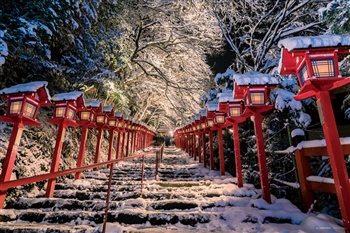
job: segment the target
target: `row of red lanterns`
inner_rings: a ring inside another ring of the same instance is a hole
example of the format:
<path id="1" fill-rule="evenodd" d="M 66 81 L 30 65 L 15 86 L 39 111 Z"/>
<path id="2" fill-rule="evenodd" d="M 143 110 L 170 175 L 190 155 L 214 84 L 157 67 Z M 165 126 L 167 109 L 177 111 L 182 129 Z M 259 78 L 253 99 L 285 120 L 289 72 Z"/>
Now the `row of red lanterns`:
<path id="1" fill-rule="evenodd" d="M 108 160 L 112 159 L 112 151 L 114 136 L 114 132 L 118 133 L 116 152 L 116 160 L 124 155 L 125 134 L 123 137 L 120 153 L 119 150 L 121 138 L 121 134 L 127 133 L 126 148 L 126 155 L 129 155 L 129 142 L 131 145 L 130 152 L 150 145 L 156 132 L 145 125 L 131 120 L 129 116 L 123 116 L 123 112 L 115 112 L 112 106 L 102 106 L 101 101 L 91 100 L 85 100 L 82 92 L 77 91 L 57 94 L 51 98 L 47 89 L 47 82 L 43 81 L 38 81 L 22 84 L 20 84 L 0 90 L 0 95 L 7 103 L 6 114 L 0 117 L 0 121 L 14 124 L 6 155 L 0 177 L 0 182 L 5 182 L 10 180 L 21 136 L 25 125 L 30 126 L 40 126 L 41 124 L 36 119 L 40 107 L 54 105 L 53 116 L 47 120 L 50 123 L 58 125 L 58 129 L 55 147 L 51 165 L 50 173 L 58 171 L 62 148 L 67 127 L 82 127 L 82 133 L 77 162 L 77 168 L 83 165 L 86 142 L 89 128 L 96 128 L 98 131 L 97 142 L 94 160 L 95 164 L 99 162 L 100 148 L 103 130 L 109 130 L 110 137 L 109 142 Z M 56 179 L 49 179 L 46 191 L 46 197 L 52 197 L 53 195 Z M 4 204 L 6 196 L 6 190 L 0 190 L 0 209 Z M 80 179 L 81 173 L 77 172 L 75 176 L 76 179 Z"/>
<path id="2" fill-rule="evenodd" d="M 238 128 L 238 124 L 245 121 L 248 117 L 253 116 L 254 120 L 255 131 L 258 147 L 258 155 L 260 170 L 260 176 L 263 189 L 263 196 L 266 201 L 271 203 L 270 193 L 268 179 L 265 150 L 263 140 L 263 135 L 261 123 L 262 113 L 272 110 L 273 108 L 269 101 L 270 91 L 278 85 L 278 81 L 274 76 L 258 73 L 247 73 L 245 74 L 236 74 L 232 76 L 235 81 L 234 92 L 227 92 L 219 93 L 219 99 L 217 103 L 210 102 L 206 104 L 206 109 L 201 110 L 199 114 L 195 114 L 194 119 L 190 123 L 183 127 L 176 129 L 175 133 L 177 138 L 182 138 L 177 141 L 178 146 L 184 149 L 190 144 L 195 148 L 196 140 L 195 135 L 201 134 L 205 135 L 206 132 L 218 131 L 219 150 L 220 172 L 221 176 L 225 174 L 225 169 L 223 148 L 222 129 L 233 126 L 233 129 L 235 150 L 237 183 L 239 187 L 243 186 L 241 169 Z M 193 147 L 189 152 L 195 155 Z M 198 137 L 198 144 L 200 144 L 200 137 Z M 211 150 L 210 161 L 213 156 Z M 212 141 L 212 133 L 209 140 Z M 199 161 L 201 159 L 199 150 Z M 204 143 L 205 138 L 201 141 Z M 203 153 L 205 149 L 203 146 Z"/>
<path id="3" fill-rule="evenodd" d="M 350 53 L 350 36 L 336 35 L 321 35 L 323 36 L 294 37 L 281 40 L 278 45 L 282 50 L 279 66 L 279 71 L 281 75 L 296 75 L 299 81 L 300 89 L 294 100 L 303 100 L 311 97 L 315 97 L 328 151 L 331 166 L 335 184 L 336 191 L 346 233 L 350 233 L 350 201 L 348 197 L 350 196 L 350 188 L 349 175 L 345 164 L 344 155 L 340 142 L 337 126 L 335 120 L 330 96 L 330 92 L 350 84 L 350 78 L 341 76 L 339 69 L 339 58 Z M 189 152 L 187 146 L 189 141 L 186 139 L 199 132 L 198 125 L 205 122 L 206 128 L 199 127 L 203 131 L 209 130 L 210 135 L 213 129 L 217 128 L 220 130 L 221 126 L 227 127 L 229 122 L 233 122 L 234 133 L 236 166 L 240 159 L 240 153 L 236 151 L 239 144 L 237 125 L 240 121 L 244 121 L 247 116 L 254 116 L 254 122 L 258 153 L 261 184 L 263 193 L 263 197 L 267 202 L 271 202 L 268 184 L 266 161 L 264 155 L 262 131 L 261 122 L 261 113 L 271 110 L 273 107 L 269 105 L 267 101 L 271 87 L 261 85 L 261 87 L 244 85 L 244 78 L 240 80 L 236 78 L 233 98 L 239 100 L 232 102 L 229 101 L 224 104 L 219 100 L 219 106 L 216 112 L 208 108 L 207 119 L 203 120 L 195 120 L 176 131 L 177 141 L 177 146 L 184 148 Z M 222 146 L 222 138 L 220 138 L 220 131 L 218 131 L 220 160 L 223 160 L 220 150 Z M 239 174 L 236 174 L 239 186 L 243 185 L 239 180 Z"/>

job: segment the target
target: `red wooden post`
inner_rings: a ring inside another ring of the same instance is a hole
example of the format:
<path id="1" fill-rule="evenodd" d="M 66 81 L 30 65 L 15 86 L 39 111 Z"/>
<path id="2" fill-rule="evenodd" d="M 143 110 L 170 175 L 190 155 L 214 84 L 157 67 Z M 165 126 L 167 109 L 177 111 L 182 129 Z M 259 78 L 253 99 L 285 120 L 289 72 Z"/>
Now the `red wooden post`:
<path id="1" fill-rule="evenodd" d="M 194 160 L 196 160 L 196 137 L 195 133 L 193 133 L 192 142 L 192 155 Z"/>
<path id="2" fill-rule="evenodd" d="M 10 180 L 15 161 L 18 148 L 22 134 L 24 126 L 23 123 L 19 122 L 18 123 L 14 123 L 6 155 L 2 168 L 2 170 L 0 178 L 0 182 L 5 182 Z M 0 208 L 1 210 L 4 206 L 7 190 L 0 190 Z"/>
<path id="3" fill-rule="evenodd" d="M 302 199 L 303 209 L 306 213 L 314 202 L 314 196 L 312 190 L 311 192 L 311 187 L 309 182 L 307 181 L 307 177 L 312 175 L 311 174 L 311 168 L 310 164 L 309 157 L 304 156 L 303 151 L 304 150 L 296 150 L 295 153 L 295 157 L 296 161 L 299 180 L 302 197 Z"/>
<path id="4" fill-rule="evenodd" d="M 121 149 L 120 158 L 124 158 L 124 154 L 125 140 L 125 135 L 126 137 L 125 132 L 122 132 L 122 144 Z"/>
<path id="5" fill-rule="evenodd" d="M 58 130 L 54 152 L 52 159 L 52 162 L 50 172 L 51 173 L 58 171 L 58 167 L 59 167 L 61 153 L 64 140 L 64 138 L 66 130 L 66 125 L 63 123 L 58 125 Z M 52 179 L 49 179 L 48 182 L 46 190 L 46 194 L 45 197 L 53 197 L 54 190 L 56 182 L 56 178 Z"/>
<path id="6" fill-rule="evenodd" d="M 350 232 L 350 188 L 349 177 L 346 166 L 342 149 L 339 138 L 338 130 L 334 116 L 332 105 L 328 91 L 324 91 L 316 93 L 317 104 L 319 109 L 319 113 L 327 147 L 330 162 L 333 173 L 334 181 L 337 194 L 343 222 L 347 232 Z"/>
<path id="7" fill-rule="evenodd" d="M 225 166 L 224 155 L 223 138 L 222 133 L 222 129 L 220 126 L 218 129 L 218 139 L 219 153 L 220 169 L 220 175 L 225 175 Z"/>
<path id="8" fill-rule="evenodd" d="M 80 143 L 79 152 L 77 162 L 77 167 L 81 167 L 83 165 L 85 150 L 86 146 L 86 142 L 88 134 L 88 127 L 87 125 L 83 125 L 82 128 L 82 133 Z M 81 172 L 77 172 L 75 175 L 75 179 L 80 179 L 81 177 Z"/>
<path id="9" fill-rule="evenodd" d="M 202 135 L 202 141 L 203 149 L 202 147 L 203 153 L 203 166 L 205 167 L 207 166 L 206 151 L 206 135 L 205 130 Z"/>
<path id="10" fill-rule="evenodd" d="M 261 113 L 255 111 L 254 116 L 254 124 L 256 140 L 258 152 L 258 158 L 260 174 L 260 178 L 262 193 L 263 198 L 266 202 L 271 204 L 270 186 L 269 183 L 268 176 L 268 172 L 266 160 L 266 156 L 264 142 L 263 131 L 262 126 Z"/>
<path id="11" fill-rule="evenodd" d="M 201 133 L 199 133 L 197 134 L 198 140 L 198 160 L 200 164 L 202 162 L 201 149 Z"/>
<path id="12" fill-rule="evenodd" d="M 130 138 L 130 154 L 133 154 L 135 150 L 135 139 L 134 141 L 135 137 L 135 132 L 134 130 L 130 130 L 131 137 Z"/>
<path id="13" fill-rule="evenodd" d="M 98 163 L 99 159 L 100 152 L 101 142 L 103 131 L 102 127 L 98 127 L 98 132 L 97 141 L 95 153 L 94 162 L 95 164 Z M 93 170 L 95 171 L 99 169 L 95 168 Z"/>
<path id="14" fill-rule="evenodd" d="M 209 132 L 209 138 L 210 154 L 210 170 L 215 170 L 214 161 L 214 157 L 213 142 L 213 132 L 211 129 Z"/>
<path id="15" fill-rule="evenodd" d="M 110 134 L 109 137 L 110 135 L 109 140 L 109 147 L 107 161 L 110 161 L 112 158 L 112 152 L 114 137 L 114 130 L 112 129 L 110 130 L 109 131 Z M 107 165 L 107 167 L 108 169 L 110 165 Z"/>
<path id="16" fill-rule="evenodd" d="M 126 157 L 130 156 L 129 155 L 129 151 L 130 139 L 130 135 L 131 131 L 130 130 L 125 133 L 127 133 L 126 144 Z"/>
<path id="17" fill-rule="evenodd" d="M 237 183 L 238 187 L 243 187 L 242 169 L 240 149 L 239 130 L 238 123 L 233 123 L 233 131 L 234 145 L 235 159 L 236 171 Z"/>
<path id="18" fill-rule="evenodd" d="M 116 152 L 115 158 L 117 159 L 120 158 L 119 153 L 120 147 L 120 143 L 121 137 L 120 139 L 121 133 L 122 132 L 118 131 L 117 136 Z"/>

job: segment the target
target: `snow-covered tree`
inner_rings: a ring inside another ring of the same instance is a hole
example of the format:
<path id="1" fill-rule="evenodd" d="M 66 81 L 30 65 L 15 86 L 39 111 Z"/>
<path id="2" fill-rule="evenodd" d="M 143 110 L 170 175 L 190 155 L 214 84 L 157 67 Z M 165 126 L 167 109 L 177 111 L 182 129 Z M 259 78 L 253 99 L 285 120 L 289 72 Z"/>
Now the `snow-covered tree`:
<path id="1" fill-rule="evenodd" d="M 325 4 L 321 1 L 305 0 L 279 0 L 275 1 L 265 0 L 256 0 L 252 1 L 240 0 L 235 1 L 227 0 L 216 1 L 212 2 L 208 0 L 211 4 L 216 16 L 223 34 L 233 53 L 235 58 L 231 68 L 239 73 L 243 73 L 247 71 L 258 71 L 264 73 L 268 73 L 278 64 L 279 54 L 276 44 L 280 39 L 290 36 L 321 34 L 324 30 L 318 18 L 317 9 Z"/>

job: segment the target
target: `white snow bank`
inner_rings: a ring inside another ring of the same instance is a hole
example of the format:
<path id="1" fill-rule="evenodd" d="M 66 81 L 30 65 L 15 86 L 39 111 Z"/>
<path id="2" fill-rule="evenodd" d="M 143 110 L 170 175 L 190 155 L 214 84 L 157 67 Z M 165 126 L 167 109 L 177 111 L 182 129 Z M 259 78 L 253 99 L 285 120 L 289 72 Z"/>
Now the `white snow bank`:
<path id="1" fill-rule="evenodd" d="M 36 81 L 32 82 L 20 84 L 19 84 L 0 90 L 0 94 L 11 94 L 16 93 L 31 92 L 35 92 L 41 88 L 47 86 L 48 82 L 44 81 Z"/>
<path id="2" fill-rule="evenodd" d="M 270 74 L 265 74 L 258 72 L 247 72 L 243 74 L 235 74 L 234 73 L 233 78 L 237 84 L 237 85 L 241 86 L 254 85 L 261 85 L 270 84 L 274 85 L 279 84 L 279 80 Z"/>
<path id="3" fill-rule="evenodd" d="M 78 91 L 75 91 L 71 92 L 55 94 L 52 98 L 52 101 L 56 101 L 71 100 L 77 100 L 79 97 L 84 95 L 83 92 Z"/>

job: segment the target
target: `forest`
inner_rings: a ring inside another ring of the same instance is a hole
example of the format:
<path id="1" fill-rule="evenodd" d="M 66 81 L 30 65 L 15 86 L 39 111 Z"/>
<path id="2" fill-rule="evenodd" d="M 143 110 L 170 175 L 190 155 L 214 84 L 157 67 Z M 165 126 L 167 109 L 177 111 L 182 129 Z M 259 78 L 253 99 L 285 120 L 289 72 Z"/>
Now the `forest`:
<path id="1" fill-rule="evenodd" d="M 226 89 L 233 89 L 233 84 L 229 75 L 254 71 L 273 75 L 281 81 L 278 89 L 290 93 L 291 97 L 283 100 L 285 104 L 277 106 L 264 120 L 265 145 L 268 152 L 269 175 L 273 194 L 279 197 L 286 197 L 300 207 L 300 192 L 282 182 L 297 182 L 293 154 L 276 154 L 294 144 L 290 133 L 295 129 L 303 129 L 307 139 L 323 138 L 314 99 L 295 103 L 292 97 L 299 89 L 296 76 L 280 76 L 277 70 L 280 54 L 277 42 L 287 37 L 332 34 L 350 35 L 350 1 L 332 0 L 171 0 L 40 0 L 32 1 L 18 0 L 2 1 L 0 7 L 0 89 L 32 81 L 47 81 L 50 95 L 72 91 L 82 91 L 86 99 L 97 99 L 132 118 L 155 128 L 165 125 L 172 129 L 185 125 L 209 101 L 217 101 L 217 94 Z M 49 170 L 57 126 L 45 122 L 52 113 L 52 107 L 43 107 L 38 118 L 43 126 L 26 128 L 20 146 L 13 175 L 17 178 L 40 174 Z M 240 129 L 242 154 L 245 182 L 260 186 L 253 124 L 249 119 Z M 81 129 L 72 127 L 66 134 L 60 168 L 70 168 L 75 166 Z M 342 125 L 350 125 L 350 87 L 337 94 L 337 121 Z M 232 133 L 226 129 L 224 136 L 226 170 L 235 175 Z M 330 194 L 320 194 L 318 202 L 321 210 L 339 218 L 336 196 Z M 0 170 L 3 162 L 11 129 L 11 124 L 0 123 Z M 315 175 L 332 177 L 328 158 L 312 160 Z M 14 198 L 34 188 L 42 189 L 45 184 L 40 183 L 11 191 L 9 198 Z M 87 146 L 87 164 L 92 162 L 96 135 L 91 133 Z M 349 76 L 349 58 L 344 58 L 340 67 L 343 76 Z M 102 144 L 104 155 L 108 147 L 108 131 Z M 28 170 L 26 164 L 35 162 L 39 165 L 34 170 Z M 4 114 L 6 105 L 5 101 L 0 101 L 0 115 Z M 277 91 L 270 96 L 273 103 L 279 96 Z M 224 69 L 219 71 L 220 62 L 228 64 Z M 350 157 L 346 161 L 350 172 Z"/>

